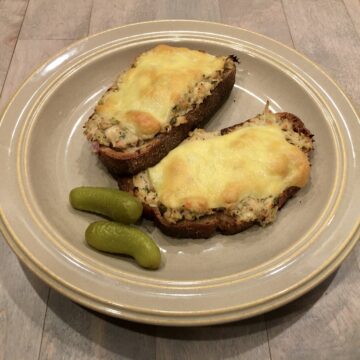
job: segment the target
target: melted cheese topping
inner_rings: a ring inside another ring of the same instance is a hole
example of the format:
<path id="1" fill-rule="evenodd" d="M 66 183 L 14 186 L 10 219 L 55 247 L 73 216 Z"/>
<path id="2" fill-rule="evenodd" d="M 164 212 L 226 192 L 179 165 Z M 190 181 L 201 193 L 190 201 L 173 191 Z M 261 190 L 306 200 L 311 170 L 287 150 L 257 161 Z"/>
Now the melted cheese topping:
<path id="1" fill-rule="evenodd" d="M 182 48 L 178 48 L 165 45 L 160 45 L 138 57 L 133 67 L 123 74 L 119 81 L 117 90 L 105 94 L 101 102 L 96 108 L 96 112 L 104 119 L 115 119 L 122 125 L 140 138 L 152 138 L 166 124 L 171 120 L 171 113 L 174 106 L 180 103 L 195 84 L 218 71 L 222 71 L 227 57 L 218 57 L 198 51 Z M 107 134 L 110 139 L 112 134 Z"/>
<path id="2" fill-rule="evenodd" d="M 183 208 L 197 212 L 202 212 L 208 209 L 223 207 L 229 208 L 248 196 L 261 199 L 271 196 L 277 197 L 287 188 L 292 186 L 303 187 L 307 183 L 310 169 L 308 158 L 300 149 L 286 141 L 284 133 L 277 125 L 259 125 L 248 127 L 241 127 L 230 133 L 222 136 L 218 136 L 205 140 L 186 141 L 172 151 L 158 164 L 148 170 L 150 180 L 162 203 L 169 208 Z"/>

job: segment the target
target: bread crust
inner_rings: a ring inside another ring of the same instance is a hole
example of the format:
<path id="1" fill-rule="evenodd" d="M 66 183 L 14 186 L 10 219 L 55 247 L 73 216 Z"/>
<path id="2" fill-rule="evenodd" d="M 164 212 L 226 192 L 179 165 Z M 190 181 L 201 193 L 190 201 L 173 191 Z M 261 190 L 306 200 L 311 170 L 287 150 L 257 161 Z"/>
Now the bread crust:
<path id="1" fill-rule="evenodd" d="M 213 214 L 204 216 L 196 220 L 181 220 L 174 224 L 169 222 L 163 217 L 159 208 L 150 207 L 148 204 L 144 204 L 143 217 L 154 221 L 156 225 L 163 233 L 172 237 L 181 238 L 208 238 L 217 232 L 227 235 L 235 234 L 245 230 L 256 223 L 258 221 L 241 222 L 237 223 L 236 219 L 220 211 Z M 290 121 L 295 132 L 300 133 L 311 139 L 313 136 L 309 130 L 305 127 L 303 122 L 296 116 L 290 113 L 283 112 L 275 114 L 281 119 Z M 298 187 L 289 187 L 282 192 L 275 201 L 274 204 L 280 210 L 289 199 L 295 195 L 299 189 Z M 121 190 L 129 192 L 133 194 L 135 189 L 133 183 L 132 177 L 122 177 L 118 179 L 118 185 Z M 244 122 L 221 130 L 221 136 L 233 131 L 251 120 L 251 119 Z M 311 154 L 304 152 L 309 156 Z"/>
<path id="2" fill-rule="evenodd" d="M 187 122 L 171 128 L 169 132 L 165 133 L 160 133 L 140 147 L 134 151 L 121 151 L 111 147 L 100 145 L 98 153 L 99 158 L 111 174 L 115 176 L 133 175 L 148 168 L 158 163 L 168 152 L 174 148 L 188 136 L 188 133 L 196 127 L 202 127 L 221 106 L 229 96 L 234 85 L 236 72 L 235 60 L 234 59 L 232 68 L 224 70 L 223 79 L 212 91 L 210 95 L 206 97 L 202 103 L 191 110 L 185 115 Z"/>

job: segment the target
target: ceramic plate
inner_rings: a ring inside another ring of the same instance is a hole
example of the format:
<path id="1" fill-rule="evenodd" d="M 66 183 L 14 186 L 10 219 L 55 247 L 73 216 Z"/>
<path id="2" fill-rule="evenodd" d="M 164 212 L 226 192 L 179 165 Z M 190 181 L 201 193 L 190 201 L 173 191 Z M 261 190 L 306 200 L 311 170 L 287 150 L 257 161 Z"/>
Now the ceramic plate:
<path id="1" fill-rule="evenodd" d="M 337 268 L 353 247 L 359 235 L 360 193 L 359 181 L 360 135 L 359 118 L 350 102 L 336 84 L 316 65 L 298 53 L 271 39 L 237 28 L 212 23 L 192 21 L 160 21 L 125 26 L 84 39 L 69 47 L 35 71 L 15 95 L 3 114 L 0 131 L 0 160 L 2 167 L 0 196 L 2 231 L 14 251 L 27 266 L 52 287 L 80 304 L 110 315 L 147 323 L 178 325 L 212 324 L 246 318 L 275 308 L 294 299 L 312 288 Z M 208 124 L 207 129 L 216 129 L 240 122 L 261 112 L 268 98 L 273 111 L 287 111 L 298 115 L 315 135 L 315 149 L 310 183 L 283 208 L 274 224 L 263 228 L 257 226 L 234 236 L 217 235 L 208 240 L 176 239 L 165 236 L 149 222 L 143 221 L 140 227 L 149 233 L 161 247 L 163 262 L 159 271 L 145 271 L 130 260 L 93 251 L 84 241 L 84 232 L 88 224 L 100 217 L 75 211 L 68 204 L 68 194 L 72 188 L 83 185 L 117 186 L 99 162 L 82 134 L 82 126 L 99 98 L 121 71 L 127 68 L 138 54 L 160 43 L 199 49 L 215 54 L 234 54 L 240 59 L 234 88 L 228 101 Z"/>

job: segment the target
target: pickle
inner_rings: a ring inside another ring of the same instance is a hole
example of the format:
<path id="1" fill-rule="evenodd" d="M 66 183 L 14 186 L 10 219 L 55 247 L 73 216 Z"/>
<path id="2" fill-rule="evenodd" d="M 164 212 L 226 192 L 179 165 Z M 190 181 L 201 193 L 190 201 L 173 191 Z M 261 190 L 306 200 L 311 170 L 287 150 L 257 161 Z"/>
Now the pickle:
<path id="1" fill-rule="evenodd" d="M 89 245 L 98 250 L 111 253 L 128 255 L 134 258 L 137 263 L 141 266 L 150 269 L 156 269 L 160 266 L 161 256 L 159 248 L 153 240 L 148 235 L 137 229 L 130 226 L 108 221 L 97 221 L 89 225 L 85 233 L 85 239 Z"/>
<path id="2" fill-rule="evenodd" d="M 96 187 L 78 187 L 71 190 L 69 197 L 70 202 L 73 208 L 98 214 L 105 216 L 113 220 L 128 224 L 136 222 L 140 217 L 142 213 L 142 205 L 140 201 L 130 194 L 116 189 Z"/>

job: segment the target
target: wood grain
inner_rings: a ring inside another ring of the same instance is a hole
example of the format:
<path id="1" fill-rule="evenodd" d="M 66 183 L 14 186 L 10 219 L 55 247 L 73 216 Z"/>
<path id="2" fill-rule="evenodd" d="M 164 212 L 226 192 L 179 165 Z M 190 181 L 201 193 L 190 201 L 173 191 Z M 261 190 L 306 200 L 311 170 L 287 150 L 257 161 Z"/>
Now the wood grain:
<path id="1" fill-rule="evenodd" d="M 347 9 L 347 11 L 359 36 L 360 36 L 360 1 L 358 0 L 343 0 L 345 5 Z"/>
<path id="2" fill-rule="evenodd" d="M 350 19 L 345 6 L 342 1 L 330 0 L 320 0 L 318 1 L 306 0 L 300 2 L 295 0 L 283 0 L 284 7 L 292 35 L 295 47 L 316 62 L 324 67 L 340 84 L 344 89 L 360 107 L 360 82 L 356 79 L 360 79 L 360 40 Z"/>
<path id="3" fill-rule="evenodd" d="M 86 36 L 88 32 L 89 23 L 92 4 L 92 0 L 64 0 L 60 1 L 56 0 L 30 0 L 27 12 L 20 35 L 20 39 L 77 39 Z"/>
<path id="4" fill-rule="evenodd" d="M 155 19 L 155 8 L 152 0 L 144 0 L 146 1 L 136 0 L 131 1 L 123 0 L 108 0 L 104 2 L 103 0 L 94 0 L 93 8 L 91 17 L 90 28 L 90 34 L 100 32 L 110 28 L 116 27 L 127 24 L 137 22 L 153 20 Z"/>
<path id="5" fill-rule="evenodd" d="M 251 320 L 213 327 L 174 328 L 146 326 L 109 318 L 84 309 L 52 290 L 21 266 L 0 235 L 0 360 L 15 359 L 190 359 L 325 359 L 360 359 L 360 347 L 360 243 L 334 276 L 300 299 L 274 312 Z M 360 1 L 356 0 L 283 0 L 232 0 L 153 0 L 77 0 L 30 0 L 27 12 L 27 0 L 0 0 L 0 90 L 5 81 L 0 103 L 0 109 L 20 83 L 33 69 L 72 41 L 52 39 L 75 39 L 93 33 L 133 22 L 170 18 L 196 19 L 218 21 L 252 30 L 274 38 L 290 46 L 294 43 L 295 47 L 321 65 L 335 78 L 360 105 L 359 77 L 360 67 Z M 21 33 L 22 40 L 17 41 L 25 11 L 25 19 Z"/>
<path id="6" fill-rule="evenodd" d="M 0 72 L 7 72 L 11 59 L 21 27 L 27 6 L 28 0 L 2 0 L 0 3 Z"/>
<path id="7" fill-rule="evenodd" d="M 76 304 L 54 291 L 51 291 L 48 304 L 48 309 L 45 320 L 44 333 L 39 359 L 59 360 L 104 359 L 108 360 L 117 359 L 155 359 L 155 327 L 149 326 L 134 324 L 100 315 L 85 309 Z"/>
<path id="8" fill-rule="evenodd" d="M 222 21 L 228 24 L 240 27 L 257 32 L 275 39 L 282 42 L 292 47 L 292 41 L 284 13 L 281 0 L 275 0 L 271 1 L 267 0 L 259 0 L 255 1 L 251 0 L 219 0 Z"/>
<path id="9" fill-rule="evenodd" d="M 254 319 L 225 325 L 209 327 L 187 328 L 159 328 L 157 334 L 157 344 L 156 349 L 157 359 L 162 360 L 175 358 L 180 360 L 184 359 L 205 359 L 209 360 L 216 359 L 239 359 L 244 360 L 261 359 L 265 360 L 270 358 L 267 336 L 262 317 L 258 317 Z"/>
<path id="10" fill-rule="evenodd" d="M 0 349 L 4 349 L 3 350 L 0 350 L 0 360 L 5 360 L 5 352 L 4 350 L 6 347 L 6 334 L 7 322 L 6 311 L 2 309 L 0 309 Z"/>
<path id="11" fill-rule="evenodd" d="M 13 254 L 1 235 L 0 236 L 0 262 L 1 266 L 0 277 L 0 359 L 36 359 L 38 355 L 41 341 L 48 289 L 46 285 L 26 270 L 21 267 L 15 255 Z"/>
<path id="12" fill-rule="evenodd" d="M 354 254 L 352 254 L 335 275 L 310 293 L 296 301 L 278 310 L 266 315 L 272 359 L 288 359 L 290 353 L 293 360 L 305 359 L 310 360 L 332 359 L 353 360 L 360 358 L 360 304 L 358 300 L 360 296 L 360 274 L 357 267 Z"/>
<path id="13" fill-rule="evenodd" d="M 211 21 L 220 21 L 220 13 L 219 2 L 216 0 L 174 0 L 170 1 L 166 0 L 157 0 L 156 3 L 157 4 L 155 13 L 157 19 L 191 19 Z"/>

